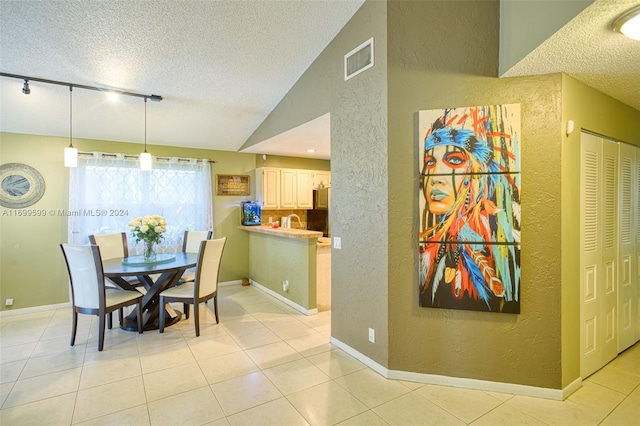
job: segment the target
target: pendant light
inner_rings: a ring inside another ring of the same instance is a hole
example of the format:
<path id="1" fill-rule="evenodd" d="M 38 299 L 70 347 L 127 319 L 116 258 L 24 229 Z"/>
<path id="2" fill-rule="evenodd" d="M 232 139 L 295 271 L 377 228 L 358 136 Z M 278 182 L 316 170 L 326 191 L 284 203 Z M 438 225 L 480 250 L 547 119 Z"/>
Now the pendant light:
<path id="1" fill-rule="evenodd" d="M 152 169 L 152 161 L 151 154 L 147 152 L 146 142 L 147 138 L 147 99 L 145 96 L 144 100 L 145 104 L 144 127 L 144 152 L 140 153 L 139 157 L 140 169 L 144 171 L 148 171 Z"/>
<path id="2" fill-rule="evenodd" d="M 70 123 L 69 142 L 69 146 L 64 149 L 64 163 L 65 167 L 77 167 L 78 152 L 76 148 L 73 146 L 72 141 L 73 137 L 72 136 L 72 92 L 73 86 L 69 86 L 70 94 Z"/>

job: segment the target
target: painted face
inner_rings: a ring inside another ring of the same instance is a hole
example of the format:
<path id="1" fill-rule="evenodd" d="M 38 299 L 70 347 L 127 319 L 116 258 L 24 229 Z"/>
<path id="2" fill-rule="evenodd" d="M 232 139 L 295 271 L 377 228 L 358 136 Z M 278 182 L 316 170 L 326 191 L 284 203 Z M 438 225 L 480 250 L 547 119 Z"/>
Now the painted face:
<path id="1" fill-rule="evenodd" d="M 425 153 L 424 164 L 424 172 L 426 175 L 425 197 L 427 201 L 429 210 L 434 214 L 443 214 L 447 212 L 451 209 L 459 194 L 464 184 L 465 178 L 468 183 L 468 177 L 464 175 L 469 171 L 470 167 L 469 159 L 467 153 L 463 150 L 455 146 L 449 145 L 440 145 L 429 150 Z"/>

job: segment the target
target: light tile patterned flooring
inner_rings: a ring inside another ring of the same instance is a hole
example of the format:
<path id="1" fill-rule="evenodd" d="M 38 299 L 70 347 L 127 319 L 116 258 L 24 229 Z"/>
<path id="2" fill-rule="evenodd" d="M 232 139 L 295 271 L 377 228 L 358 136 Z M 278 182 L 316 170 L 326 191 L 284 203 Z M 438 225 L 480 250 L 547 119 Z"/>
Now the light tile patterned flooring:
<path id="1" fill-rule="evenodd" d="M 217 326 L 207 304 L 202 306 L 201 337 L 195 338 L 192 320 L 185 320 L 167 329 L 162 336 L 155 330 L 140 335 L 115 328 L 106 332 L 104 352 L 97 352 L 97 318 L 81 315 L 76 345 L 70 348 L 70 308 L 0 317 L 0 421 L 2 425 L 276 425 L 510 425 L 640 425 L 640 344 L 635 345 L 584 382 L 584 386 L 563 402 L 481 391 L 388 380 L 329 343 L 330 312 L 307 317 L 252 287 L 221 286 L 219 299 L 221 323 Z"/>

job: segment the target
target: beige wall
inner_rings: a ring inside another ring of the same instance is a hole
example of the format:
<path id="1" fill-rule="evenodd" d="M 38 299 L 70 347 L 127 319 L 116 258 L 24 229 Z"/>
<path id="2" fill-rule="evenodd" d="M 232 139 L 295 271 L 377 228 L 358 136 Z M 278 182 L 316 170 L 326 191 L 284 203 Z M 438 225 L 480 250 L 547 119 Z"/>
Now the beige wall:
<path id="1" fill-rule="evenodd" d="M 580 265 L 580 237 L 579 216 L 580 200 L 579 196 L 580 180 L 580 135 L 582 130 L 598 134 L 611 139 L 640 146 L 640 112 L 615 100 L 608 96 L 589 87 L 564 74 L 562 80 L 562 201 L 561 205 L 562 217 L 562 329 L 562 364 L 563 368 L 562 385 L 567 385 L 580 374 L 580 337 L 579 333 L 580 303 L 579 297 Z M 575 122 L 575 129 L 571 135 L 566 136 L 566 124 L 569 119 Z"/>
<path id="2" fill-rule="evenodd" d="M 68 287 L 66 271 L 59 244 L 67 241 L 67 218 L 51 216 L 34 218 L 0 215 L 0 310 L 5 310 L 4 299 L 15 298 L 14 309 L 68 302 Z M 42 199 L 29 208 L 38 209 L 68 209 L 68 169 L 63 166 L 63 149 L 68 143 L 68 139 L 53 137 L 5 133 L 0 133 L 0 163 L 22 163 L 32 166 L 41 173 L 45 180 L 46 190 Z M 220 274 L 220 281 L 240 280 L 249 274 L 248 237 L 245 232 L 238 229 L 240 222 L 240 201 L 255 199 L 255 188 L 251 188 L 253 196 L 217 196 L 213 195 L 214 237 L 228 236 Z M 158 146 L 148 146 L 153 155 L 201 158 L 207 158 L 217 161 L 212 166 L 212 184 L 215 184 L 215 174 L 253 174 L 256 155 L 231 152 L 192 149 Z M 140 145 L 114 142 L 78 139 L 73 141 L 80 151 L 120 152 L 130 154 L 139 154 Z"/>

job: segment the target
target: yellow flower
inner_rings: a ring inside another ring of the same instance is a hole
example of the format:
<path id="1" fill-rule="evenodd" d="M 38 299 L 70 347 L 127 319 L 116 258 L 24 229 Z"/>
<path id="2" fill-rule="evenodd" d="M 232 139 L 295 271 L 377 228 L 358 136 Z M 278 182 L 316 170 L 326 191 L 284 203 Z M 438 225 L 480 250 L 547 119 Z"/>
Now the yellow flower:
<path id="1" fill-rule="evenodd" d="M 140 227 L 140 232 L 145 233 L 149 230 L 149 226 L 145 225 L 144 225 Z"/>

